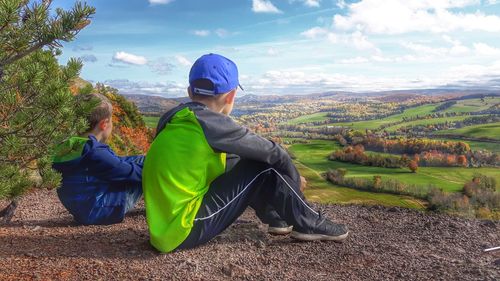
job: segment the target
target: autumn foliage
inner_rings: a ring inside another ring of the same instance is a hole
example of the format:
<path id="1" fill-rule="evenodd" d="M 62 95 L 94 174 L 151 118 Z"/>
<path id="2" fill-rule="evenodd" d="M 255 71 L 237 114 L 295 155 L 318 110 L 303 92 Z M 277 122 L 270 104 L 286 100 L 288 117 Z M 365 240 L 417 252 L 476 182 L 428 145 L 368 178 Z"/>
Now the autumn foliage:
<path id="1" fill-rule="evenodd" d="M 144 154 L 148 151 L 153 135 L 152 130 L 146 127 L 144 122 L 135 104 L 129 101 L 118 93 L 116 89 L 100 84 L 96 84 L 95 91 L 107 97 L 111 102 L 113 106 L 113 135 L 109 142 L 109 144 L 118 155 L 129 155 Z"/>
<path id="2" fill-rule="evenodd" d="M 413 173 L 416 173 L 418 169 L 418 163 L 414 160 L 413 160 L 409 162 L 408 167 Z"/>

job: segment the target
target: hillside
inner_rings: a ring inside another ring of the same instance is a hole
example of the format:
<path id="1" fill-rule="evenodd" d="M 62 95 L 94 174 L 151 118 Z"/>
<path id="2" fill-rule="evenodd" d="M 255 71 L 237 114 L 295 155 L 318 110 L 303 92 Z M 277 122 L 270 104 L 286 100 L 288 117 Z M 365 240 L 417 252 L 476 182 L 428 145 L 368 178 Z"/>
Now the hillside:
<path id="1" fill-rule="evenodd" d="M 145 115 L 155 115 L 159 116 L 173 107 L 177 105 L 181 102 L 183 102 L 183 99 L 169 99 L 161 97 L 156 96 L 136 95 L 124 95 L 124 97 L 136 104 L 140 112 Z"/>
<path id="2" fill-rule="evenodd" d="M 235 224 L 207 245 L 195 249 L 167 254 L 159 254 L 148 244 L 148 233 L 142 204 L 121 224 L 110 226 L 75 226 L 69 215 L 58 201 L 54 191 L 41 191 L 27 195 L 20 201 L 20 208 L 11 225 L 0 227 L 0 280 L 25 280 L 30 279 L 55 280 L 123 280 L 353 280 L 498 280 L 500 276 L 500 252 L 483 253 L 483 249 L 500 245 L 500 222 L 471 220 L 398 208 L 328 205 L 320 206 L 326 215 L 349 226 L 352 235 L 342 244 L 324 242 L 306 243 L 295 242 L 286 237 L 276 237 L 266 234 L 264 226 L 259 223 L 251 211 L 247 211 Z"/>

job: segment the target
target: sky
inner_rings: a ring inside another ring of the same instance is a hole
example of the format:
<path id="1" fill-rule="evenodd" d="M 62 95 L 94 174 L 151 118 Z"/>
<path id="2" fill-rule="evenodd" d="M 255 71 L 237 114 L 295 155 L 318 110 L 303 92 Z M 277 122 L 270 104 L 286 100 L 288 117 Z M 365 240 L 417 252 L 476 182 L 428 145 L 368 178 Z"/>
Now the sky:
<path id="1" fill-rule="evenodd" d="M 95 7 L 96 11 L 91 24 L 78 34 L 74 41 L 65 44 L 59 60 L 63 65 L 72 56 L 84 60 L 81 77 L 94 83 L 101 82 L 116 88 L 125 94 L 144 94 L 171 97 L 185 96 L 189 71 L 193 62 L 203 54 L 216 53 L 226 56 L 238 65 L 244 94 L 268 95 L 273 94 L 305 94 L 332 91 L 349 91 L 358 92 L 446 87 L 459 87 L 500 89 L 500 0 L 247 0 L 88 0 L 87 4 Z M 53 6 L 68 9 L 74 5 L 74 0 L 54 0 Z"/>

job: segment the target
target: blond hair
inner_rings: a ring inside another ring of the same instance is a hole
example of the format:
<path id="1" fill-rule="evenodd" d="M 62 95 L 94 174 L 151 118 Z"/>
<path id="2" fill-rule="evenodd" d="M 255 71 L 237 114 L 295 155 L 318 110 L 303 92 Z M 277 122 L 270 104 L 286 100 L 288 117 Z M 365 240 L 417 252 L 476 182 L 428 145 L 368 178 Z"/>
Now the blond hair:
<path id="1" fill-rule="evenodd" d="M 91 94 L 79 95 L 79 102 L 87 103 L 90 102 L 94 102 L 97 104 L 92 111 L 86 116 L 89 126 L 86 132 L 93 130 L 99 123 L 101 121 L 108 118 L 112 118 L 112 105 L 108 98 L 101 94 L 93 93 Z"/>

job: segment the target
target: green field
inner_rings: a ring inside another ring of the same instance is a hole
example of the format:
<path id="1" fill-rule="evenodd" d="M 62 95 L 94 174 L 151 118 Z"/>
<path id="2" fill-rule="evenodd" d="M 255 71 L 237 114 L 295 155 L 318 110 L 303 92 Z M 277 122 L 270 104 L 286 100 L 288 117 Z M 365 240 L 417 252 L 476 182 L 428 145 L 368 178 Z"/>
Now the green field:
<path id="1" fill-rule="evenodd" d="M 290 125 L 296 125 L 302 123 L 312 122 L 321 121 L 327 120 L 328 118 L 326 115 L 329 113 L 327 112 L 319 112 L 313 114 L 301 116 L 297 118 L 293 119 L 292 119 L 287 122 L 286 123 Z"/>
<path id="2" fill-rule="evenodd" d="M 488 150 L 488 151 L 500 153 L 500 146 L 498 143 L 494 143 L 481 141 L 473 141 L 457 139 L 445 138 L 431 138 L 435 140 L 451 141 L 458 142 L 456 141 L 468 143 L 470 147 L 473 151 L 482 150 Z"/>
<path id="3" fill-rule="evenodd" d="M 447 109 L 441 112 L 475 112 L 485 110 L 498 103 L 500 103 L 500 97 L 488 97 L 483 100 L 482 102 L 481 99 L 459 100 L 456 104 Z"/>
<path id="4" fill-rule="evenodd" d="M 344 122 L 327 124 L 330 126 L 337 126 L 350 127 L 355 130 L 359 130 L 372 129 L 370 130 L 378 129 L 382 125 L 383 125 L 399 121 L 401 121 L 403 117 L 412 117 L 426 115 L 431 113 L 439 104 L 430 104 L 428 105 L 424 105 L 412 108 L 406 110 L 402 113 L 393 115 L 383 118 L 375 120 L 371 120 L 354 122 Z M 319 119 L 313 121 L 321 121 L 321 114 L 320 116 L 317 112 L 315 116 L 309 115 L 299 117 L 301 120 L 308 120 L 308 118 L 312 118 Z M 326 113 L 321 113 L 325 115 L 325 116 L 322 120 L 327 120 Z M 290 121 L 291 122 L 296 122 L 297 118 Z M 316 127 L 321 127 L 320 125 Z M 307 121 L 300 121 L 305 122 Z"/>
<path id="5" fill-rule="evenodd" d="M 446 134 L 453 135 L 470 137 L 479 138 L 484 137 L 492 139 L 500 140 L 500 122 L 495 123 L 484 124 L 469 126 L 458 129 L 444 130 L 435 133 L 438 134 Z M 500 146 L 500 144 L 496 145 Z"/>
<path id="6" fill-rule="evenodd" d="M 307 144 L 295 144 L 290 146 L 289 150 L 296 156 L 296 160 L 307 167 L 319 173 L 323 173 L 330 169 L 343 168 L 348 170 L 348 176 L 355 177 L 373 178 L 374 175 L 379 175 L 387 179 L 395 179 L 403 182 L 427 186 L 431 184 L 448 191 L 460 191 L 466 181 L 471 180 L 474 174 L 477 172 L 493 177 L 500 183 L 500 168 L 472 168 L 450 167 L 420 167 L 417 173 L 411 173 L 408 169 L 371 167 L 335 161 L 329 161 L 327 158 L 330 153 L 340 147 L 334 141 L 326 141 L 314 140 Z"/>
<path id="7" fill-rule="evenodd" d="M 471 117 L 467 115 L 465 116 L 458 116 L 448 117 L 436 118 L 417 120 L 411 121 L 396 125 L 385 128 L 385 130 L 391 132 L 395 131 L 400 128 L 408 126 L 427 125 L 434 124 L 438 124 L 442 123 L 449 122 L 461 121 L 465 119 L 470 118 Z M 477 115 L 475 117 L 485 116 L 483 115 Z"/>
<path id="8" fill-rule="evenodd" d="M 318 167 L 325 163 L 328 163 L 327 157 L 329 151 L 336 147 L 335 142 L 323 141 L 312 141 L 311 144 L 297 144 L 289 147 L 290 151 L 297 156 L 295 161 L 299 172 L 308 180 L 308 187 L 305 192 L 305 194 L 309 200 L 325 203 L 360 204 L 373 205 L 396 206 L 418 209 L 425 209 L 425 202 L 411 197 L 380 193 L 367 192 L 335 185 L 325 180 L 321 175 L 326 169 Z"/>
<path id="9" fill-rule="evenodd" d="M 474 173 L 481 173 L 495 178 L 500 183 L 500 168 L 426 167 L 420 167 L 417 173 L 412 173 L 406 168 L 386 168 L 365 166 L 328 160 L 328 155 L 341 147 L 336 142 L 332 141 L 313 140 L 306 144 L 294 144 L 289 147 L 289 151 L 296 157 L 295 161 L 299 170 L 307 179 L 310 188 L 306 190 L 306 196 L 313 201 L 326 202 L 373 204 L 414 208 L 424 208 L 424 203 L 411 197 L 362 191 L 338 186 L 327 181 L 321 175 L 330 169 L 343 168 L 348 170 L 347 177 L 360 177 L 371 179 L 377 174 L 384 179 L 393 179 L 410 184 L 416 184 L 425 187 L 431 185 L 436 186 L 448 192 L 457 192 L 462 190 L 464 184 L 472 179 Z M 380 126 L 400 121 L 405 117 L 414 117 L 432 114 L 434 109 L 442 103 L 418 106 L 408 109 L 402 113 L 375 120 L 352 122 L 331 123 L 327 126 L 338 126 L 349 127 L 355 130 L 378 129 Z M 460 129 L 442 131 L 438 133 L 477 138 L 486 137 L 500 140 L 500 123 L 492 123 L 465 127 Z M 483 101 L 476 99 L 458 101 L 455 105 L 441 112 L 475 112 L 487 109 L 500 102 L 500 98 L 487 98 Z M 447 118 L 433 118 L 406 122 L 386 128 L 389 131 L 395 131 L 400 127 L 444 123 L 448 121 L 461 121 L 471 116 L 455 116 Z M 290 120 L 286 124 L 296 124 L 327 120 L 327 113 L 321 112 L 303 116 Z M 470 145 L 473 150 L 487 150 L 500 153 L 500 144 L 477 141 L 464 141 Z M 322 127 L 326 125 L 321 125 L 313 127 Z M 453 142 L 458 140 L 448 139 Z"/>
<path id="10" fill-rule="evenodd" d="M 428 104 L 407 109 L 402 113 L 389 116 L 382 119 L 353 122 L 341 122 L 328 124 L 328 126 L 338 126 L 349 127 L 355 130 L 363 130 L 368 129 L 373 130 L 377 129 L 382 125 L 400 121 L 405 117 L 414 117 L 432 114 L 434 109 L 442 103 L 435 104 Z M 441 112 L 474 112 L 484 110 L 500 102 L 500 98 L 486 98 L 484 102 L 479 99 L 461 100 L 451 107 Z M 423 125 L 435 123 L 442 123 L 446 121 L 457 121 L 465 119 L 471 116 L 455 116 L 457 117 L 443 118 L 439 118 L 411 121 L 389 127 L 389 130 L 393 131 L 401 127 L 411 125 Z M 321 112 L 299 117 L 286 122 L 288 124 L 296 124 L 319 121 L 323 121 L 328 119 L 327 112 Z M 320 125 L 314 127 L 321 127 L 327 125 Z"/>
<path id="11" fill-rule="evenodd" d="M 144 120 L 147 127 L 152 128 L 156 128 L 158 122 L 160 118 L 161 117 L 151 116 L 143 116 L 143 120 Z"/>

